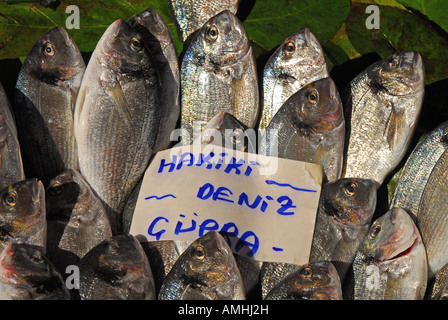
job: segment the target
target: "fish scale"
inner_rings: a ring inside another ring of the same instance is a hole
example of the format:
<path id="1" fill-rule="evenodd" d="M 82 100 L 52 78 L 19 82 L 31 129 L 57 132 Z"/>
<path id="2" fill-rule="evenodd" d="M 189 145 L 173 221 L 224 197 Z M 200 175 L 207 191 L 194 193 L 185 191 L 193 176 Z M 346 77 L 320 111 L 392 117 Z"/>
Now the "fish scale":
<path id="1" fill-rule="evenodd" d="M 448 148 L 448 121 L 446 121 L 424 136 L 411 153 L 405 163 L 393 191 L 390 201 L 389 208 L 400 207 L 410 214 L 416 222 L 417 218 L 422 196 L 432 170 L 440 157 Z"/>
<path id="2" fill-rule="evenodd" d="M 417 220 L 417 224 L 421 233 L 423 241 L 425 245 L 428 259 L 429 273 L 431 279 L 442 269 L 444 265 L 448 263 L 448 216 L 446 212 L 448 212 L 448 199 L 447 195 L 448 189 L 448 151 L 445 151 L 439 159 L 433 169 L 424 190 L 418 212 Z"/>

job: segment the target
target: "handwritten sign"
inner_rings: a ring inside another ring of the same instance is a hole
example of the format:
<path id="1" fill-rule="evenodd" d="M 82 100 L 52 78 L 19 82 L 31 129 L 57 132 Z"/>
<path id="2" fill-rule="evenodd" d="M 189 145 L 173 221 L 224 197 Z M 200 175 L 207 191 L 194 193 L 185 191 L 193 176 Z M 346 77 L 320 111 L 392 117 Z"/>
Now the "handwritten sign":
<path id="1" fill-rule="evenodd" d="M 210 145 L 193 145 L 169 149 L 157 154 L 146 172 L 138 198 L 130 230 L 132 235 L 143 237 L 149 241 L 168 240 L 182 240 L 193 241 L 210 230 L 218 230 L 226 237 L 230 246 L 235 253 L 261 261 L 270 261 L 303 264 L 308 263 L 322 181 L 322 169 L 320 165 L 242 152 Z"/>

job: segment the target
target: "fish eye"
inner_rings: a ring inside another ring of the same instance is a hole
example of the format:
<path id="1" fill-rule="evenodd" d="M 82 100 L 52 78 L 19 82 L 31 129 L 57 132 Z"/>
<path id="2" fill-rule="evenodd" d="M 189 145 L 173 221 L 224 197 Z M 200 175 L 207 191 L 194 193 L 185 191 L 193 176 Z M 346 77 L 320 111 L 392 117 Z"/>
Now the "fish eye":
<path id="1" fill-rule="evenodd" d="M 312 274 L 312 271 L 310 267 L 306 267 L 301 270 L 300 275 L 302 278 L 307 279 L 311 278 Z"/>
<path id="2" fill-rule="evenodd" d="M 373 238 L 377 236 L 380 232 L 381 230 L 381 226 L 379 225 L 377 225 L 373 227 L 370 233 L 370 236 Z"/>
<path id="3" fill-rule="evenodd" d="M 399 62 L 397 58 L 394 58 L 389 61 L 389 66 L 392 68 L 397 68 L 399 64 Z"/>
<path id="4" fill-rule="evenodd" d="M 308 102 L 312 104 L 317 104 L 318 100 L 318 93 L 316 91 L 312 91 L 308 94 L 307 98 Z"/>
<path id="5" fill-rule="evenodd" d="M 62 193 L 63 187 L 61 186 L 56 186 L 54 187 L 53 187 L 48 190 L 48 194 L 51 196 L 56 197 L 54 196 L 58 196 Z"/>
<path id="6" fill-rule="evenodd" d="M 55 52 L 54 48 L 52 44 L 48 42 L 49 43 L 46 43 L 43 49 L 44 53 L 49 56 L 53 56 L 55 53 Z"/>
<path id="7" fill-rule="evenodd" d="M 448 293 L 445 293 L 441 295 L 439 300 L 448 300 Z"/>
<path id="8" fill-rule="evenodd" d="M 12 207 L 16 205 L 17 203 L 17 198 L 15 193 L 11 192 L 10 192 L 5 195 L 4 194 L 3 200 L 4 204 L 10 207 Z"/>
<path id="9" fill-rule="evenodd" d="M 131 42 L 131 46 L 132 50 L 137 51 L 137 52 L 142 50 L 142 44 L 140 40 L 134 37 L 133 39 L 132 37 L 130 44 Z"/>
<path id="10" fill-rule="evenodd" d="M 204 249 L 200 246 L 199 246 L 195 248 L 193 252 L 193 258 L 200 261 L 204 259 L 205 257 L 205 253 Z"/>
<path id="11" fill-rule="evenodd" d="M 218 29 L 214 26 L 209 26 L 207 30 L 206 35 L 207 39 L 211 41 L 215 41 L 218 37 Z"/>
<path id="12" fill-rule="evenodd" d="M 357 190 L 357 184 L 355 182 L 351 182 L 351 183 L 347 185 L 344 189 L 344 192 L 346 195 L 351 197 L 355 195 Z"/>
<path id="13" fill-rule="evenodd" d="M 110 253 L 116 253 L 118 251 L 119 247 L 117 243 L 113 241 L 111 242 L 109 242 L 107 247 Z"/>
<path id="14" fill-rule="evenodd" d="M 287 56 L 291 56 L 295 51 L 295 44 L 293 42 L 289 42 L 287 43 L 286 43 L 283 49 L 284 54 Z"/>
<path id="15" fill-rule="evenodd" d="M 35 263 L 43 263 L 43 259 L 40 253 L 38 252 L 34 253 L 33 253 L 30 258 L 31 258 L 31 261 Z"/>
<path id="16" fill-rule="evenodd" d="M 236 130 L 233 132 L 232 133 L 230 137 L 231 140 L 234 145 L 239 145 L 241 142 L 241 137 L 240 139 L 241 132 L 240 130 Z"/>

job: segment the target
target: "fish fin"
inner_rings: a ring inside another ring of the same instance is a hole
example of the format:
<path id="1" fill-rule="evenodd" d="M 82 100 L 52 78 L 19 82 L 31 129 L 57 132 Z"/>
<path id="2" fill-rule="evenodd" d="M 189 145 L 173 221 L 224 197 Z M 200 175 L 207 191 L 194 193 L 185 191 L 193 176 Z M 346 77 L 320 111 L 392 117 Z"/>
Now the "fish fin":
<path id="1" fill-rule="evenodd" d="M 403 118 L 404 114 L 403 112 L 399 113 L 394 109 L 393 105 L 392 105 L 390 114 L 386 125 L 384 134 L 386 135 L 389 146 L 389 150 L 392 150 L 395 146 L 397 142 L 399 136 L 399 132 L 400 132 L 403 126 Z"/>
<path id="2" fill-rule="evenodd" d="M 122 88 L 117 80 L 115 83 L 116 85 L 112 86 L 106 85 L 105 88 L 106 90 L 110 95 L 114 101 L 117 107 L 117 110 L 122 117 L 124 121 L 127 126 L 130 126 L 131 117 L 131 113 L 129 105 L 125 96 L 123 92 Z"/>
<path id="3" fill-rule="evenodd" d="M 205 295 L 199 288 L 195 287 L 190 284 L 188 284 L 183 291 L 181 299 L 184 300 L 212 300 L 209 296 Z"/>

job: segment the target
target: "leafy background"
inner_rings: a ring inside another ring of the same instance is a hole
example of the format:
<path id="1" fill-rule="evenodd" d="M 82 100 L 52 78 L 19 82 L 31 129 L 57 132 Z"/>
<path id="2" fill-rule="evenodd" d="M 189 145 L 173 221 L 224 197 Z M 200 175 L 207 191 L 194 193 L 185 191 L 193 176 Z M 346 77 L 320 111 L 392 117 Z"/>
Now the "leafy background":
<path id="1" fill-rule="evenodd" d="M 409 154 L 419 139 L 427 132 L 448 119 L 448 1 L 444 0 L 269 0 L 241 0 L 237 16 L 243 21 L 255 52 L 260 73 L 270 55 L 285 38 L 302 28 L 307 27 L 316 35 L 324 49 L 331 75 L 340 90 L 343 90 L 350 80 L 370 64 L 395 52 L 413 50 L 420 52 L 424 62 L 426 73 L 426 89 L 423 109 L 413 141 L 408 153 Z M 114 21 L 119 18 L 126 20 L 135 14 L 151 7 L 158 11 L 171 29 L 179 55 L 183 49 L 182 43 L 178 38 L 170 12 L 167 0 L 135 0 L 63 1 L 56 9 L 46 8 L 37 2 L 9 4 L 4 0 L 0 0 L 0 80 L 10 97 L 21 63 L 34 43 L 42 34 L 58 25 L 64 26 L 68 15 L 65 11 L 68 5 L 77 5 L 80 10 L 80 29 L 68 30 L 87 60 L 105 29 Z M 364 24 L 367 18 L 366 7 L 373 4 L 380 8 L 380 29 L 368 30 Z M 392 190 L 402 164 L 393 172 L 379 191 L 380 200 L 387 204 L 388 193 Z"/>

